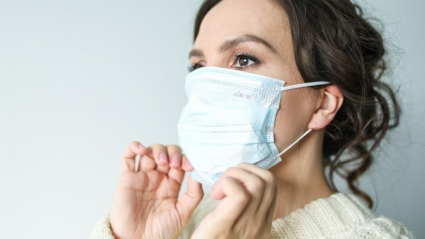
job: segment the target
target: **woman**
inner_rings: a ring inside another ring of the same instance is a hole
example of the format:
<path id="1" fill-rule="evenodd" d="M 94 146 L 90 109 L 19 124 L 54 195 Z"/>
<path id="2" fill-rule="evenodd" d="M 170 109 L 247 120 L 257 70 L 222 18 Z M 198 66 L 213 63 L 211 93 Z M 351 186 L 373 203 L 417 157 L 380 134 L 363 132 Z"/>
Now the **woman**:
<path id="1" fill-rule="evenodd" d="M 359 7 L 347 0 L 205 0 L 196 17 L 193 49 L 190 53 L 191 71 L 186 82 L 189 103 L 183 111 L 179 124 L 179 136 L 185 155 L 178 146 L 153 145 L 147 148 L 137 142 L 130 143 L 123 155 L 120 178 L 110 215 L 103 217 L 93 229 L 92 238 L 317 238 L 413 238 L 412 234 L 400 223 L 389 218 L 372 215 L 372 199 L 357 187 L 356 181 L 370 166 L 373 161 L 372 153 L 387 132 L 398 124 L 399 109 L 392 90 L 379 80 L 385 68 L 383 57 L 385 51 L 381 35 L 363 18 Z M 235 130 L 244 125 L 230 125 L 230 132 L 215 131 L 216 135 L 203 133 L 212 131 L 193 130 L 194 124 L 209 121 L 210 127 L 221 122 L 223 117 L 232 122 L 246 122 L 252 130 Z M 334 172 L 345 178 L 352 193 L 344 194 L 336 191 L 333 181 Z M 271 133 L 265 133 L 269 141 L 259 142 L 264 125 L 254 131 L 256 120 L 272 122 Z M 189 179 L 186 192 L 178 199 L 184 173 L 197 171 Z M 259 96 L 262 91 L 274 95 L 266 107 L 252 106 L 266 99 Z M 200 182 L 213 185 L 210 195 L 204 197 Z M 274 84 L 283 86 L 279 91 L 263 88 Z M 142 155 L 140 165 L 135 165 L 136 155 Z M 329 168 L 329 183 L 325 175 L 325 168 Z M 320 82 L 318 86 L 304 84 L 310 82 Z M 233 86 L 232 99 L 227 93 Z M 248 84 L 258 83 L 256 87 L 248 88 Z M 248 132 L 250 137 L 238 137 Z M 201 118 L 200 111 L 209 117 Z M 304 88 L 290 89 L 297 85 Z"/>

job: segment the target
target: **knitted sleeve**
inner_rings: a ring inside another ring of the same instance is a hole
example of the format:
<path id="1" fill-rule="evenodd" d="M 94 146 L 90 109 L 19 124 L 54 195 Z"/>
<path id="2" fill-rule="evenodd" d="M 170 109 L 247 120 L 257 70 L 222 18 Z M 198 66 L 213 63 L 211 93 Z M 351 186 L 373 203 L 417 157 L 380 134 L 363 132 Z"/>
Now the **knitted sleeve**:
<path id="1" fill-rule="evenodd" d="M 397 239 L 415 239 L 414 235 L 402 224 L 399 222 L 390 218 L 384 217 L 377 217 L 368 221 L 357 227 L 352 235 L 347 238 L 352 239 L 376 239 L 380 238 Z"/>
<path id="2" fill-rule="evenodd" d="M 190 219 L 187 226 L 181 231 L 177 238 L 178 239 L 188 239 L 193 233 L 202 219 L 211 211 L 218 205 L 218 201 L 212 200 L 209 196 L 205 195 L 203 199 L 195 210 Z M 110 214 L 106 214 L 100 218 L 95 225 L 91 232 L 90 239 L 115 239 L 112 233 L 110 225 Z"/>
<path id="3" fill-rule="evenodd" d="M 110 219 L 109 214 L 106 214 L 99 219 L 91 231 L 90 235 L 90 239 L 115 239 L 115 238 L 112 233 L 112 231 L 110 225 Z M 186 227 L 176 239 L 188 239 L 193 232 L 194 230 L 192 223 Z"/>
<path id="4" fill-rule="evenodd" d="M 113 235 L 110 227 L 109 214 L 106 214 L 99 219 L 93 228 L 90 234 L 90 239 L 115 239 Z"/>
<path id="5" fill-rule="evenodd" d="M 106 214 L 99 219 L 93 228 L 90 234 L 90 239 L 115 239 L 112 233 L 110 225 L 110 220 L 109 214 Z M 194 220 L 191 220 L 191 221 L 185 229 L 180 233 L 176 239 L 188 239 L 192 235 L 194 230 L 196 229 L 196 225 L 197 225 Z"/>

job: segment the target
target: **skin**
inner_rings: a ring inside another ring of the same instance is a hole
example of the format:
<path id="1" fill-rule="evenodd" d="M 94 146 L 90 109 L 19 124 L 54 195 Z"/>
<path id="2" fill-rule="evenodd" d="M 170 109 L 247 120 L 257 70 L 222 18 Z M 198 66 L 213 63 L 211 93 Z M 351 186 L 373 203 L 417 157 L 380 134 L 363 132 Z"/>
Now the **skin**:
<path id="1" fill-rule="evenodd" d="M 326 126 L 332 121 L 343 102 L 343 96 L 336 86 L 329 85 L 320 89 L 302 88 L 283 92 L 274 130 L 275 143 L 281 152 L 308 129 L 314 129 L 310 133 L 283 155 L 280 163 L 268 170 L 244 163 L 229 169 L 213 186 L 210 196 L 214 199 L 220 200 L 218 207 L 205 217 L 191 238 L 268 238 L 270 234 L 271 224 L 274 219 L 283 217 L 316 199 L 330 196 L 333 192 L 327 182 L 322 165 L 322 146 Z M 181 149 L 177 146 L 153 145 L 147 148 L 136 142 L 132 142 L 123 155 L 120 178 L 111 212 L 111 227 L 116 238 L 174 238 L 187 224 L 191 215 L 203 196 L 201 185 L 190 178 L 187 187 L 187 191 L 181 199 L 177 198 L 185 172 L 193 170 L 187 158 L 181 155 Z M 287 15 L 282 9 L 270 1 L 258 0 L 224 0 L 210 10 L 204 19 L 190 55 L 191 64 L 196 68 L 204 66 L 213 66 L 241 70 L 285 80 L 285 86 L 304 82 L 296 66 Z M 142 155 L 140 171 L 134 173 L 134 164 L 136 155 Z M 244 56 L 237 56 L 243 53 L 248 53 L 261 61 Z"/>

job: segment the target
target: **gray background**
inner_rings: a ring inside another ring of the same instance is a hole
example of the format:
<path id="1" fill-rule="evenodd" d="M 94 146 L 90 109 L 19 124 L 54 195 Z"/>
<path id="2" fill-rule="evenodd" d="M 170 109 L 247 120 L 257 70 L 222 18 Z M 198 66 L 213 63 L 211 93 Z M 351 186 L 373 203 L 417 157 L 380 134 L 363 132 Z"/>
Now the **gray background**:
<path id="1" fill-rule="evenodd" d="M 188 64 L 187 56 L 192 44 L 192 26 L 196 10 L 200 4 L 199 0 L 113 1 L 42 1 L 0 0 L 0 231 L 3 238 L 87 238 L 92 227 L 101 215 L 109 212 L 119 173 L 120 157 L 128 142 L 138 140 L 147 145 L 158 142 L 165 144 L 177 143 L 176 125 L 180 111 L 186 101 L 183 86 Z M 385 38 L 394 45 L 390 50 L 393 84 L 401 87 L 398 95 L 402 102 L 404 113 L 400 127 L 392 133 L 379 151 L 377 163 L 362 181 L 362 186 L 378 200 L 376 212 L 402 221 L 419 238 L 425 237 L 424 218 L 425 179 L 424 146 L 425 83 L 423 79 L 424 31 L 425 16 L 419 12 L 425 9 L 425 1 L 375 0 L 361 3 L 366 7 L 366 11 L 383 20 L 386 25 Z M 340 181 L 341 191 L 345 191 L 345 186 Z"/>

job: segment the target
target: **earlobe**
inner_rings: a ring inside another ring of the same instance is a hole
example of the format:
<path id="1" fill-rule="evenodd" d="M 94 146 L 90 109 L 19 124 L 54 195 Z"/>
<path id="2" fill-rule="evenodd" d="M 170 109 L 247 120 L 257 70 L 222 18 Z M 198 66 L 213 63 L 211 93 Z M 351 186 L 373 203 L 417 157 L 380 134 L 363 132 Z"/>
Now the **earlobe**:
<path id="1" fill-rule="evenodd" d="M 315 111 L 308 125 L 308 128 L 317 130 L 325 127 L 331 122 L 342 105 L 343 101 L 343 95 L 339 89 L 334 85 L 330 85 L 325 88 L 323 93 L 321 96 L 321 103 L 319 107 Z"/>

